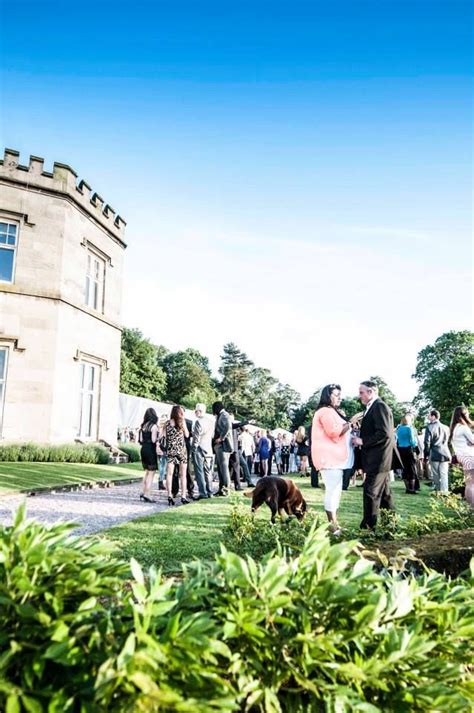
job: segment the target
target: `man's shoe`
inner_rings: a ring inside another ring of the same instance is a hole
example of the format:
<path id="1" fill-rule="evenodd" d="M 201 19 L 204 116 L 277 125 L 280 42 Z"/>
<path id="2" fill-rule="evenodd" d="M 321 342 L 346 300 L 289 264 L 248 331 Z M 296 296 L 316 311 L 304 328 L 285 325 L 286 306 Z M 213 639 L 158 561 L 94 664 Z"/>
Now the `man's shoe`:
<path id="1" fill-rule="evenodd" d="M 220 490 L 215 493 L 215 496 L 220 497 L 226 497 L 228 496 L 228 492 L 224 490 Z"/>
<path id="2" fill-rule="evenodd" d="M 167 490 L 166 489 L 165 485 L 163 481 L 160 481 L 158 486 L 158 490 L 165 491 L 163 490 Z"/>

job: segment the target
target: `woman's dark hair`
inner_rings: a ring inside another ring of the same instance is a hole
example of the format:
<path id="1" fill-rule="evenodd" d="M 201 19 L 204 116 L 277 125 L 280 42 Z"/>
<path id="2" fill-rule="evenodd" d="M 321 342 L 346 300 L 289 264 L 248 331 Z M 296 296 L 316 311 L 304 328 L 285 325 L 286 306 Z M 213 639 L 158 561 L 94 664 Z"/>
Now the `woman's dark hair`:
<path id="1" fill-rule="evenodd" d="M 331 395 L 334 390 L 341 390 L 341 386 L 338 384 L 329 384 L 324 387 L 321 392 L 320 399 L 316 411 L 324 407 L 328 407 L 333 408 L 345 421 L 349 421 L 345 414 L 342 413 L 331 405 Z"/>
<path id="2" fill-rule="evenodd" d="M 145 425 L 150 424 L 154 425 L 158 423 L 158 416 L 154 408 L 148 408 L 145 412 L 141 426 L 142 430 L 145 426 Z"/>
<path id="3" fill-rule="evenodd" d="M 183 410 L 180 405 L 174 405 L 171 410 L 170 419 L 174 421 L 175 427 L 180 430 L 184 431 L 185 421 Z"/>
<path id="4" fill-rule="evenodd" d="M 450 432 L 449 441 L 451 442 L 453 435 L 454 429 L 458 424 L 462 424 L 472 428 L 473 424 L 470 418 L 468 410 L 466 406 L 462 405 L 455 407 L 453 413 L 450 426 Z"/>

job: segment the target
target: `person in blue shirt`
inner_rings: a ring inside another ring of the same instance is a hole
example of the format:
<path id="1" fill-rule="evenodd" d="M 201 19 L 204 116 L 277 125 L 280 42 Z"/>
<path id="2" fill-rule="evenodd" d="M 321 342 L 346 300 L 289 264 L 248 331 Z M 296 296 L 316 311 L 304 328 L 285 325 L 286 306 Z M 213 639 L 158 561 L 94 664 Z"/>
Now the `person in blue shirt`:
<path id="1" fill-rule="evenodd" d="M 406 414 L 402 419 L 400 424 L 396 430 L 396 434 L 397 446 L 403 468 L 403 478 L 405 482 L 406 494 L 416 494 L 420 488 L 419 480 L 417 475 L 416 462 L 416 456 L 419 449 L 416 431 L 413 426 L 413 418 L 411 414 Z"/>

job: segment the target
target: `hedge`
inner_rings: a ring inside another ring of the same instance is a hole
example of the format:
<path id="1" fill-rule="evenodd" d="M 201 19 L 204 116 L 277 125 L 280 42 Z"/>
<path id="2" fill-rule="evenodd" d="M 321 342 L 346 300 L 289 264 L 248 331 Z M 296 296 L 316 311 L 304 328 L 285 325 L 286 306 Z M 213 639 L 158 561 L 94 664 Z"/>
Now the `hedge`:
<path id="1" fill-rule="evenodd" d="M 0 462 L 57 462 L 80 463 L 90 463 L 107 464 L 109 461 L 109 451 L 105 447 L 91 444 L 75 444 L 77 443 L 55 445 L 28 443 L 16 443 L 0 446 Z"/>

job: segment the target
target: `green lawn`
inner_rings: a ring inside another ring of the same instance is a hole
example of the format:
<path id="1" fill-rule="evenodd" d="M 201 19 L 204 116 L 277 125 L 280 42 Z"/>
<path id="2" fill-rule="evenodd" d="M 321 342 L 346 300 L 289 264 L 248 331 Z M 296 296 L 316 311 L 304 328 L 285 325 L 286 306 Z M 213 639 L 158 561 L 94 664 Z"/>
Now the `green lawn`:
<path id="1" fill-rule="evenodd" d="M 140 464 L 108 465 L 60 463 L 7 462 L 0 462 L 0 495 L 17 491 L 49 487 L 56 487 L 100 480 L 118 480 L 138 476 L 143 472 Z"/>
<path id="2" fill-rule="evenodd" d="M 198 502 L 185 506 L 171 508 L 165 512 L 135 520 L 105 531 L 101 535 L 118 546 L 118 555 L 127 559 L 133 556 L 145 566 L 153 564 L 167 572 L 181 571 L 181 563 L 197 557 L 201 559 L 209 559 L 218 551 L 222 537 L 222 529 L 226 525 L 233 503 L 243 503 L 246 507 L 250 507 L 251 500 L 237 493 L 227 499 L 217 498 Z M 429 511 L 429 489 L 423 485 L 420 493 L 415 496 L 404 494 L 405 489 L 402 482 L 397 481 L 394 485 L 397 512 L 404 516 L 417 515 L 421 516 Z M 362 508 L 362 488 L 354 487 L 343 493 L 339 516 L 342 527 L 357 528 L 361 520 Z M 294 477 L 310 507 L 324 516 L 323 502 L 324 490 L 311 488 L 309 478 Z M 271 511 L 264 505 L 257 513 L 257 517 L 269 519 Z"/>

